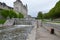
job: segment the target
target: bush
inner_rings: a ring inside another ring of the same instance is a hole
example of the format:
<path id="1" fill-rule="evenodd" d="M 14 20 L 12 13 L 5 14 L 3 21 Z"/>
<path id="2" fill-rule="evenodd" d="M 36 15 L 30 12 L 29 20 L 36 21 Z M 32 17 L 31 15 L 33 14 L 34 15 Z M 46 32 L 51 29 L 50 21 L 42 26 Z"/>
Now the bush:
<path id="1" fill-rule="evenodd" d="M 0 9 L 0 15 L 1 15 L 5 18 L 7 18 L 9 14 L 9 11 L 4 9 Z"/>
<path id="2" fill-rule="evenodd" d="M 0 24 L 4 24 L 6 20 L 4 19 L 0 19 Z"/>
<path id="3" fill-rule="evenodd" d="M 18 18 L 24 18 L 24 15 L 21 13 L 19 13 L 18 16 Z"/>
<path id="4" fill-rule="evenodd" d="M 24 18 L 24 17 L 22 13 L 18 13 L 18 15 L 14 10 L 10 10 L 0 9 L 0 15 L 2 15 L 2 17 L 6 19 L 8 16 L 11 20 L 11 18 Z"/>
<path id="5" fill-rule="evenodd" d="M 8 17 L 9 16 L 11 18 L 17 18 L 17 13 L 12 10 L 10 10 L 9 13 Z"/>

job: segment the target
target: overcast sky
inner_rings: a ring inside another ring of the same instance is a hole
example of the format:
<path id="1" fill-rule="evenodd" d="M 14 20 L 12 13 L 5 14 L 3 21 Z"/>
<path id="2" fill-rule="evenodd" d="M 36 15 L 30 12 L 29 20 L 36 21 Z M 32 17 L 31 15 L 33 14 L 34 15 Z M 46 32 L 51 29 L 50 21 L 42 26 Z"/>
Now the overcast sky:
<path id="1" fill-rule="evenodd" d="M 34 17 L 36 17 L 38 12 L 40 11 L 44 12 L 48 12 L 51 8 L 55 6 L 55 5 L 58 0 L 20 0 L 24 3 L 22 4 L 27 4 L 28 6 L 28 14 Z M 4 2 L 9 6 L 13 7 L 13 2 L 17 0 L 0 0 L 0 2 Z"/>

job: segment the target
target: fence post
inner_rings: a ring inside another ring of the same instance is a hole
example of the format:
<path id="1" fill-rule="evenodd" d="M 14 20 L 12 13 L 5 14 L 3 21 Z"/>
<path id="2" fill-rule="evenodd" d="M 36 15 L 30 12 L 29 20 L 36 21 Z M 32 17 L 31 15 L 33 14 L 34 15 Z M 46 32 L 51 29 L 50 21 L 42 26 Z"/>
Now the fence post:
<path id="1" fill-rule="evenodd" d="M 37 21 L 37 29 L 38 27 L 38 19 Z"/>

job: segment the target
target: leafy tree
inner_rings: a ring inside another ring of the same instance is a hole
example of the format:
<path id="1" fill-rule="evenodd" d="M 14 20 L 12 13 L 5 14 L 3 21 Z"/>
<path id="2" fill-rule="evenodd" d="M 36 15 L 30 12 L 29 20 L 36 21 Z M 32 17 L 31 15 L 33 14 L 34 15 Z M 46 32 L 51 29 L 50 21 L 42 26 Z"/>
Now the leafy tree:
<path id="1" fill-rule="evenodd" d="M 1 15 L 5 18 L 9 17 L 10 18 L 24 18 L 24 15 L 22 13 L 18 13 L 18 15 L 14 10 L 10 10 L 0 9 L 0 15 Z"/>
<path id="2" fill-rule="evenodd" d="M 47 18 L 47 17 L 52 19 L 59 18 L 60 18 L 60 1 L 58 1 L 54 7 L 46 14 L 44 14 L 45 18 Z"/>
<path id="3" fill-rule="evenodd" d="M 9 11 L 8 10 L 0 9 L 0 11 L 1 15 L 5 18 L 7 18 L 9 14 Z"/>
<path id="4" fill-rule="evenodd" d="M 44 13 L 43 16 L 44 19 L 48 19 L 49 18 L 47 13 Z"/>
<path id="5" fill-rule="evenodd" d="M 16 13 L 12 10 L 10 10 L 9 13 L 9 17 L 12 18 L 17 18 L 17 13 Z"/>
<path id="6" fill-rule="evenodd" d="M 24 15 L 21 13 L 19 13 L 19 18 L 24 18 Z"/>
<path id="7" fill-rule="evenodd" d="M 39 12 L 37 18 L 38 19 L 42 19 L 43 15 L 42 12 Z"/>

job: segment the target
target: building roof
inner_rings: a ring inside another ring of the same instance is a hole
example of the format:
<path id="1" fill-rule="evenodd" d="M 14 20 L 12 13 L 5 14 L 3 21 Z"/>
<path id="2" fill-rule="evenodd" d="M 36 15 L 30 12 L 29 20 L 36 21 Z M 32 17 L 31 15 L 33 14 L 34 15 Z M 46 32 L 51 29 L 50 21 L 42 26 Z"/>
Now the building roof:
<path id="1" fill-rule="evenodd" d="M 6 6 L 10 9 L 13 9 L 13 7 Z"/>
<path id="2" fill-rule="evenodd" d="M 7 6 L 5 3 L 0 2 L 0 5 Z"/>
<path id="3" fill-rule="evenodd" d="M 21 3 L 23 2 L 20 0 L 15 0 L 17 1 Z"/>
<path id="4" fill-rule="evenodd" d="M 0 4 L 2 5 L 1 1 Z"/>
<path id="5" fill-rule="evenodd" d="M 3 6 L 8 6 L 4 3 L 2 3 Z"/>
<path id="6" fill-rule="evenodd" d="M 4 3 L 0 2 L 0 6 L 1 5 L 5 7 L 5 6 L 9 8 L 10 9 L 14 9 L 12 7 L 8 6 Z"/>
<path id="7" fill-rule="evenodd" d="M 21 0 L 16 0 L 19 1 Z"/>
<path id="8" fill-rule="evenodd" d="M 22 6 L 25 7 L 23 8 L 27 10 L 27 4 Z"/>

